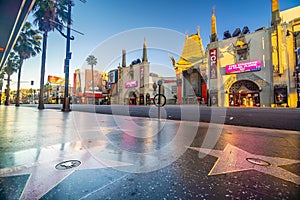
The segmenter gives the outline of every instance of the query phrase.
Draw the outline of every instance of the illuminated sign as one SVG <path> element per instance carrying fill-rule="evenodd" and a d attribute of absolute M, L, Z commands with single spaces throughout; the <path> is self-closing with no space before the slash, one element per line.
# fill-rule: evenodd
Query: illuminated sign
<path fill-rule="evenodd" d="M 138 85 L 138 81 L 136 80 L 134 81 L 130 81 L 125 83 L 125 88 L 137 87 L 136 86 Z"/>
<path fill-rule="evenodd" d="M 245 62 L 233 64 L 231 65 L 227 65 L 225 69 L 226 69 L 226 74 L 231 74 L 247 72 L 257 71 L 261 70 L 261 61 L 259 60 L 255 60 L 253 61 Z"/>

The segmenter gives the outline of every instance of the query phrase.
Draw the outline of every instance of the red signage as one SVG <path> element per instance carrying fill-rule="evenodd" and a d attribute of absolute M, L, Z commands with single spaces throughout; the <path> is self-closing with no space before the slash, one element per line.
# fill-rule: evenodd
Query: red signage
<path fill-rule="evenodd" d="M 210 49 L 209 53 L 210 61 L 210 79 L 216 79 L 217 77 L 217 50 L 216 48 L 214 49 Z"/>

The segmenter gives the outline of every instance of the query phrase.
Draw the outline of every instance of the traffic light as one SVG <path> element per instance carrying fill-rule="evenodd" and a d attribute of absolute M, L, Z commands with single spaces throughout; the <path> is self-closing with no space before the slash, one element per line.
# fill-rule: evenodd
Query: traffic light
<path fill-rule="evenodd" d="M 34 85 L 34 81 L 32 79 L 31 84 L 32 85 Z"/>

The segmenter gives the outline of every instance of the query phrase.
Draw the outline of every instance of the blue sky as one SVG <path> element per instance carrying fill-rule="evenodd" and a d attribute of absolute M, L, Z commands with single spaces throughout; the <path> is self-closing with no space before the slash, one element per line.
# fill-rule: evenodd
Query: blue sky
<path fill-rule="evenodd" d="M 228 30 L 232 33 L 237 28 L 242 28 L 248 26 L 251 33 L 262 26 L 269 27 L 271 19 L 271 0 L 254 0 L 248 1 L 226 0 L 187 0 L 183 1 L 161 0 L 144 1 L 134 0 L 120 1 L 122 0 L 88 0 L 85 4 L 78 0 L 75 0 L 75 5 L 72 9 L 73 28 L 83 33 L 82 35 L 72 32 L 75 38 L 71 43 L 72 58 L 70 62 L 70 80 L 72 80 L 72 74 L 77 68 L 81 69 L 89 67 L 85 61 L 88 55 L 92 54 L 96 56 L 98 60 L 97 68 L 105 72 L 121 63 L 121 55 L 122 49 L 126 49 L 128 53 L 127 60 L 127 65 L 133 60 L 142 57 L 142 44 L 145 37 L 149 48 L 148 57 L 152 67 L 151 71 L 167 76 L 175 75 L 168 55 L 173 55 L 176 59 L 181 52 L 183 46 L 186 30 L 189 34 L 193 34 L 197 32 L 197 26 L 199 26 L 204 48 L 208 45 L 211 26 L 211 15 L 212 7 L 215 6 L 215 13 L 217 21 L 217 32 L 220 41 L 223 37 L 223 32 Z M 52 75 L 64 77 L 63 68 L 65 56 L 66 40 L 56 32 L 49 32 L 48 42 L 45 81 L 48 75 Z M 33 88 L 39 88 L 41 55 L 24 61 L 22 73 L 22 88 L 30 88 L 29 80 L 34 80 L 34 84 Z M 279 0 L 280 11 L 300 5 L 299 0 Z M 16 87 L 17 76 L 14 74 L 12 88 Z M 32 22 L 32 16 L 27 19 Z"/>

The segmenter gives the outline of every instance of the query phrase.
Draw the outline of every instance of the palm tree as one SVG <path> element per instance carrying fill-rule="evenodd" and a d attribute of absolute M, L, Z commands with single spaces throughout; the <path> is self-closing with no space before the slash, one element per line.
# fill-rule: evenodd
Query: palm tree
<path fill-rule="evenodd" d="M 16 102 L 15 106 L 19 106 L 20 90 L 21 68 L 22 70 L 23 61 L 31 57 L 33 57 L 37 55 L 41 50 L 40 46 L 42 37 L 39 35 L 39 31 L 31 29 L 31 23 L 27 22 L 26 22 L 23 27 L 16 43 L 14 47 L 14 51 L 17 52 L 20 58 L 20 65 L 18 69 L 18 78 L 17 87 Z"/>
<path fill-rule="evenodd" d="M 5 72 L 4 71 L 0 71 L 0 106 L 1 104 L 2 97 L 2 93 L 3 81 Z"/>
<path fill-rule="evenodd" d="M 15 72 L 17 72 L 18 68 L 20 65 L 20 59 L 18 55 L 17 55 L 13 52 L 12 51 L 9 55 L 8 59 L 4 68 L 4 70 L 7 75 L 7 81 L 6 96 L 5 105 L 9 105 L 10 103 L 10 79 L 11 75 Z"/>
<path fill-rule="evenodd" d="M 47 82 L 44 86 L 44 90 L 46 90 L 47 94 L 47 103 L 49 103 L 50 97 L 50 93 L 52 89 L 52 87 L 50 83 L 51 82 Z"/>
<path fill-rule="evenodd" d="M 87 59 L 86 58 L 86 63 L 87 61 L 88 65 L 91 65 L 92 77 L 92 86 L 93 98 L 95 98 L 94 91 L 94 70 L 93 68 L 95 64 L 96 66 L 97 62 L 97 58 L 93 55 L 89 55 Z"/>
<path fill-rule="evenodd" d="M 50 31 L 54 31 L 54 28 L 55 29 L 61 32 L 63 28 L 63 23 L 67 22 L 67 16 L 68 3 L 72 2 L 69 0 L 36 0 L 35 4 L 33 8 L 34 24 L 38 25 L 39 29 L 39 30 L 43 32 L 43 42 L 42 53 L 41 70 L 40 85 L 40 89 L 39 102 L 38 109 L 44 109 L 44 101 L 43 97 L 44 91 L 44 82 L 45 70 L 46 56 L 47 42 L 48 32 Z"/>

